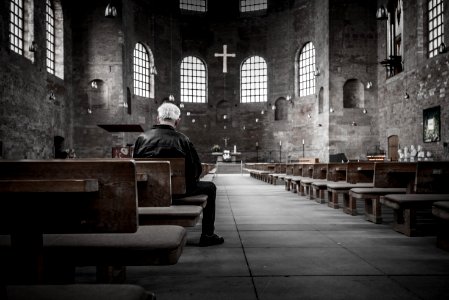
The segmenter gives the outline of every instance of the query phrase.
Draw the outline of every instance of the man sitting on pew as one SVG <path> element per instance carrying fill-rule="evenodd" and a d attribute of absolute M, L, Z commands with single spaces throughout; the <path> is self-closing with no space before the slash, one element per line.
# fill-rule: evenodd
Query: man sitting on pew
<path fill-rule="evenodd" d="M 214 233 L 216 188 L 213 182 L 199 180 L 202 170 L 201 163 L 197 152 L 189 138 L 176 130 L 180 120 L 180 110 L 175 104 L 168 102 L 164 102 L 158 109 L 158 124 L 153 127 L 139 136 L 136 141 L 134 147 L 133 157 L 138 158 L 154 157 L 163 158 L 181 157 L 185 158 L 186 173 L 186 194 L 183 196 L 190 196 L 204 194 L 208 195 L 206 207 L 203 209 L 202 230 L 202 234 L 200 240 L 200 246 L 209 246 L 221 244 L 225 241 L 223 238 Z"/>

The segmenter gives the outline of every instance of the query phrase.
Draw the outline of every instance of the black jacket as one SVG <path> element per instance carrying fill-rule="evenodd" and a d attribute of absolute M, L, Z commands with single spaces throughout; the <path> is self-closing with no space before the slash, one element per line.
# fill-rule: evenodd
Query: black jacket
<path fill-rule="evenodd" d="M 164 158 L 181 157 L 185 158 L 186 185 L 188 190 L 193 188 L 200 177 L 202 169 L 200 160 L 196 150 L 190 140 L 187 136 L 177 131 L 171 125 L 154 125 L 151 129 L 145 132 L 138 137 L 135 143 L 134 148 L 133 157 L 138 158 Z"/>

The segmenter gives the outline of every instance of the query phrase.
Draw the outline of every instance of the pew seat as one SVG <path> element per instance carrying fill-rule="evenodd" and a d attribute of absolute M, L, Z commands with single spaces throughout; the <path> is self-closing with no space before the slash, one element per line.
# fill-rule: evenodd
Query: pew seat
<path fill-rule="evenodd" d="M 436 219 L 437 223 L 437 247 L 449 252 L 449 202 L 445 201 L 438 201 L 433 203 L 432 209 L 432 213 Z"/>
<path fill-rule="evenodd" d="M 202 207 L 204 209 L 207 203 L 207 195 L 203 194 L 200 195 L 188 196 L 185 197 L 175 198 L 172 200 L 172 204 L 175 205 L 197 205 Z"/>
<path fill-rule="evenodd" d="M 338 210 L 339 206 L 340 208 L 338 200 L 340 194 L 342 194 L 346 200 L 349 196 L 349 191 L 353 188 L 369 188 L 373 187 L 373 183 L 358 183 L 338 182 L 328 182 L 327 184 L 328 200 L 328 206 Z"/>
<path fill-rule="evenodd" d="M 382 223 L 382 210 L 380 202 L 380 197 L 389 194 L 405 194 L 407 189 L 405 188 L 378 188 L 374 187 L 372 188 L 352 188 L 349 192 L 349 199 L 345 199 L 344 204 L 343 211 L 348 214 L 353 215 L 357 215 L 357 200 L 364 201 L 365 209 L 365 218 L 369 221 L 377 224 Z"/>
<path fill-rule="evenodd" d="M 139 226 L 148 225 L 177 225 L 185 227 L 192 227 L 196 225 L 201 215 L 203 208 L 202 206 L 194 205 L 173 205 L 166 207 L 138 207 L 139 221 Z"/>
<path fill-rule="evenodd" d="M 106 284 L 71 284 L 67 285 L 10 285 L 5 288 L 6 295 L 6 299 L 11 300 L 62 300 L 88 300 L 92 299 L 99 300 L 151 300 L 156 299 L 154 294 L 137 285 L 125 284 L 118 284 L 114 285 Z"/>
<path fill-rule="evenodd" d="M 381 203 L 393 209 L 394 213 L 393 229 L 408 236 L 421 236 L 435 233 L 435 223 L 431 212 L 433 203 L 439 201 L 449 201 L 449 194 L 387 194 L 380 199 Z"/>
<path fill-rule="evenodd" d="M 305 178 L 303 178 L 300 182 L 301 186 L 301 190 L 305 192 L 303 193 L 311 199 L 311 200 L 314 199 L 314 192 L 312 188 L 312 184 L 321 182 L 325 182 L 327 180 L 323 179 Z"/>

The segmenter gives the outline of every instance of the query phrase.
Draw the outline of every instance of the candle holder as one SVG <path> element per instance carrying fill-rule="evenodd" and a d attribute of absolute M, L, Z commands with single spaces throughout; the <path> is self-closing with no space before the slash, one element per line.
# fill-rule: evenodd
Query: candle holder
<path fill-rule="evenodd" d="M 282 146 L 280 143 L 279 148 L 279 163 L 281 163 L 281 158 Z"/>

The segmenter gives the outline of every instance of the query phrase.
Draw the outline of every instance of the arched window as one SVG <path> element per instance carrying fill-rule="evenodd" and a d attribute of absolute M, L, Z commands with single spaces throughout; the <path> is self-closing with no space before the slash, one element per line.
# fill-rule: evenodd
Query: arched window
<path fill-rule="evenodd" d="M 50 0 L 46 0 L 46 61 L 47 71 L 52 74 L 56 73 L 55 72 L 55 14 L 53 5 Z"/>
<path fill-rule="evenodd" d="M 133 70 L 134 78 L 133 82 L 134 88 L 134 94 L 138 96 L 145 97 L 150 97 L 150 59 L 148 51 L 144 46 L 144 45 L 140 43 L 136 43 L 134 50 L 134 61 L 133 65 L 134 71 Z"/>
<path fill-rule="evenodd" d="M 192 56 L 188 56 L 182 59 L 181 66 L 181 102 L 198 103 L 206 103 L 207 95 L 207 80 L 206 69 L 205 65 L 202 60 L 196 57 Z"/>
<path fill-rule="evenodd" d="M 315 93 L 315 71 L 316 67 L 315 60 L 315 49 L 313 43 L 309 42 L 301 49 L 299 57 L 298 66 L 299 76 L 298 80 L 299 84 L 299 96 L 301 97 L 311 95 Z"/>
<path fill-rule="evenodd" d="M 240 11 L 243 12 L 248 12 L 255 11 L 266 10 L 267 8 L 267 0 L 240 0 Z"/>
<path fill-rule="evenodd" d="M 34 7 L 33 0 L 11 0 L 9 3 L 9 48 L 13 51 L 24 56 L 34 62 L 35 43 L 34 40 Z"/>
<path fill-rule="evenodd" d="M 205 0 L 180 0 L 180 9 L 184 10 L 200 12 L 206 12 L 207 10 L 207 1 Z"/>
<path fill-rule="evenodd" d="M 268 82 L 267 69 L 267 65 L 265 61 L 262 57 L 258 56 L 252 56 L 244 61 L 241 68 L 241 103 L 262 102 L 267 102 L 267 90 Z"/>
<path fill-rule="evenodd" d="M 388 15 L 387 38 L 387 58 L 389 62 L 389 65 L 387 69 L 387 77 L 391 77 L 403 71 L 402 59 L 403 55 L 403 18 L 403 7 L 402 0 L 394 0 L 389 3 L 388 8 Z"/>
<path fill-rule="evenodd" d="M 444 42 L 444 5 L 443 0 L 428 0 L 428 48 L 429 58 L 434 56 L 438 54 L 438 49 L 440 45 Z"/>

